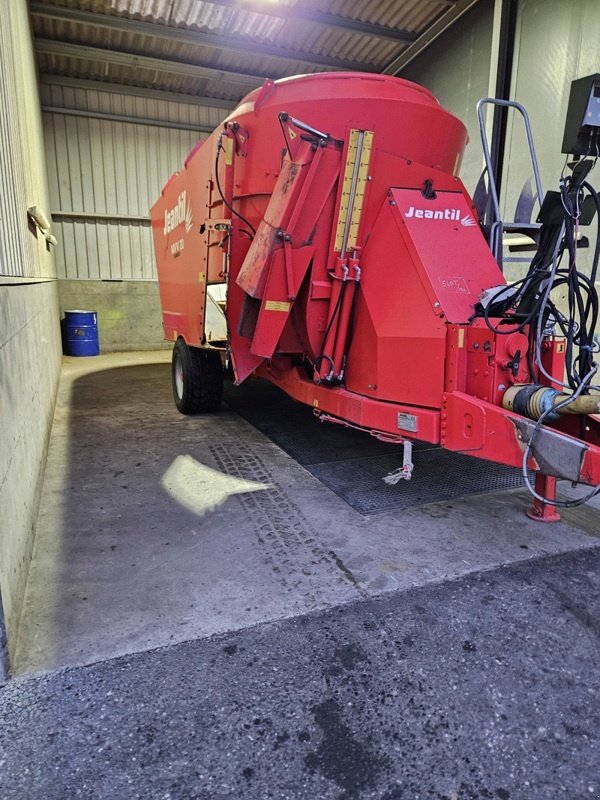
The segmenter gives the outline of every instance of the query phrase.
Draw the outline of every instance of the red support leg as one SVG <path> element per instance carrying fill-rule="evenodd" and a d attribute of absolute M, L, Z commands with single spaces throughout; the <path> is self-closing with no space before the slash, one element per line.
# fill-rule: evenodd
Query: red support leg
<path fill-rule="evenodd" d="M 555 506 L 535 498 L 532 507 L 525 513 L 532 519 L 542 522 L 556 522 L 560 521 L 560 515 Z M 550 500 L 556 500 L 556 477 L 545 475 L 541 473 L 536 473 L 534 488 L 537 494 Z"/>

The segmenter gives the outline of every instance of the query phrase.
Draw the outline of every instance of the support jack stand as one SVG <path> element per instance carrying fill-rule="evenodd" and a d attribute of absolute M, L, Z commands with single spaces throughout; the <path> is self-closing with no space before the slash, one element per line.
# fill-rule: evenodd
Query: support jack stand
<path fill-rule="evenodd" d="M 407 439 L 403 443 L 403 466 L 385 476 L 383 479 L 388 485 L 395 485 L 402 479 L 411 480 L 414 467 L 412 460 L 412 441 Z"/>
<path fill-rule="evenodd" d="M 527 516 L 534 520 L 548 523 L 560 521 L 561 517 L 554 505 L 535 498 L 533 504 L 527 511 Z M 542 497 L 552 500 L 556 500 L 556 477 L 545 475 L 537 472 L 534 486 L 536 493 Z"/>

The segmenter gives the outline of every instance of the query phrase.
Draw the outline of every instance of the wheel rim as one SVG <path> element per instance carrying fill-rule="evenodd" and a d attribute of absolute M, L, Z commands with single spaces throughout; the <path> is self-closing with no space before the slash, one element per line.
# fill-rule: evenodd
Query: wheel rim
<path fill-rule="evenodd" d="M 179 399 L 183 398 L 184 380 L 183 369 L 181 359 L 178 355 L 175 360 L 174 369 L 174 379 L 176 394 Z"/>

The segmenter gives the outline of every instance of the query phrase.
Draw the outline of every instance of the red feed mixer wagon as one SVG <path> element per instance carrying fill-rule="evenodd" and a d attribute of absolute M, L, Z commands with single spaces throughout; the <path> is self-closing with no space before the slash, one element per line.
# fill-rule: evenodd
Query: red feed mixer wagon
<path fill-rule="evenodd" d="M 600 483 L 600 398 L 593 387 L 594 361 L 582 378 L 583 362 L 572 351 L 582 344 L 583 328 L 569 338 L 569 322 L 547 299 L 549 282 L 559 274 L 556 252 L 565 246 L 564 223 L 541 226 L 546 251 L 535 254 L 529 279 L 509 287 L 489 247 L 473 203 L 458 175 L 468 133 L 460 121 L 442 108 L 430 92 L 408 81 L 379 75 L 325 73 L 268 82 L 247 96 L 216 132 L 193 149 L 182 170 L 171 177 L 151 211 L 165 338 L 173 341 L 173 385 L 176 405 L 184 414 L 216 410 L 221 403 L 224 365 L 231 363 L 237 385 L 253 374 L 267 379 L 325 420 L 355 427 L 392 443 L 405 443 L 403 476 L 411 477 L 410 446 L 413 439 L 536 473 L 534 516 L 554 520 L 556 478 L 597 487 Z M 579 382 L 565 383 L 565 356 L 578 365 Z M 583 179 L 574 174 L 566 191 L 583 192 Z M 582 299 L 591 304 L 593 286 L 588 279 Z"/>

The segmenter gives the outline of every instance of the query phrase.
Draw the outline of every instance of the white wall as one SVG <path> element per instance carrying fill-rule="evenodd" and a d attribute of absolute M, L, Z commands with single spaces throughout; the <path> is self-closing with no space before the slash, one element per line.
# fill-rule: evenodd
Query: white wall
<path fill-rule="evenodd" d="M 0 174 L 0 307 L 0 409 L 2 423 L 0 427 L 0 595 L 4 616 L 0 638 L 4 626 L 10 651 L 16 639 L 22 602 L 33 545 L 33 535 L 44 468 L 46 450 L 54 408 L 61 356 L 56 277 L 54 256 L 44 237 L 28 222 L 27 207 L 38 204 L 49 216 L 49 206 L 39 99 L 26 0 L 0 3 Z M 0 653 L 0 681 L 5 677 L 6 665 Z"/>

